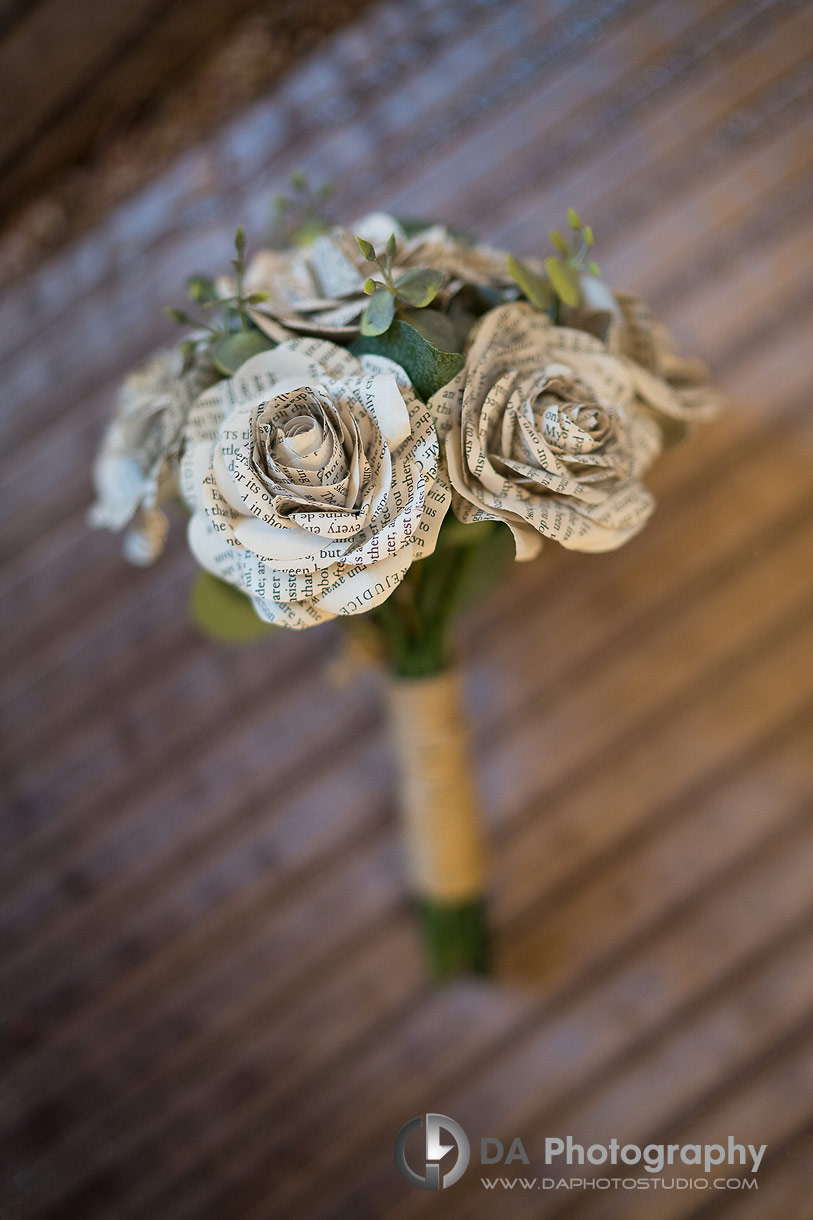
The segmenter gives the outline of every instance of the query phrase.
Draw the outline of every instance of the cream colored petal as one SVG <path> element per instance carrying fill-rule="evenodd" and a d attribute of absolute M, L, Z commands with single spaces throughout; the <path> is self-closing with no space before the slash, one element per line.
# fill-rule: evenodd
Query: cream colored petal
<path fill-rule="evenodd" d="M 360 376 L 362 371 L 359 359 L 344 348 L 322 339 L 311 337 L 298 337 L 273 350 L 277 352 L 285 351 L 309 362 L 318 369 L 317 382 L 326 376 L 331 379 L 336 380 L 352 376 Z"/>
<path fill-rule="evenodd" d="M 214 530 L 206 513 L 200 511 L 192 514 L 188 523 L 187 536 L 189 547 L 196 560 L 203 568 L 226 582 L 239 586 L 241 582 L 241 554 L 239 550 L 225 542 L 220 534 Z"/>
<path fill-rule="evenodd" d="M 501 509 L 494 510 L 459 495 L 455 489 L 452 494 L 452 510 L 457 518 L 464 524 L 474 524 L 483 521 L 501 522 L 511 529 L 515 545 L 515 559 L 519 562 L 526 562 L 536 558 L 543 548 L 543 539 L 537 531 L 515 515 Z"/>
<path fill-rule="evenodd" d="M 631 363 L 630 367 L 635 388 L 641 399 L 649 406 L 669 417 L 677 419 L 685 419 L 687 414 L 675 392 L 662 380 L 641 367 Z"/>
<path fill-rule="evenodd" d="M 243 517 L 234 525 L 234 533 L 239 543 L 250 552 L 282 571 L 300 573 L 312 572 L 330 565 L 341 559 L 347 546 L 340 542 L 326 545 L 315 535 L 295 526 L 287 528 L 267 524 L 252 517 Z"/>
<path fill-rule="evenodd" d="M 293 332 L 267 313 L 263 312 L 261 308 L 249 308 L 247 313 L 256 326 L 271 339 L 278 343 L 284 342 L 294 337 Z"/>
<path fill-rule="evenodd" d="M 363 354 L 360 359 L 364 373 L 371 376 L 382 374 L 392 374 L 401 389 L 411 389 L 411 381 L 405 370 L 394 361 L 384 356 L 369 354 Z"/>
<path fill-rule="evenodd" d="M 256 597 L 251 600 L 259 617 L 265 621 L 281 627 L 297 630 L 301 630 L 330 620 L 336 616 L 323 610 L 315 602 L 297 603 L 277 603 Z"/>
<path fill-rule="evenodd" d="M 441 476 L 434 479 L 429 485 L 425 493 L 423 508 L 414 543 L 414 555 L 417 560 L 433 553 L 436 547 L 440 527 L 451 505 L 451 489 L 445 477 Z"/>
<path fill-rule="evenodd" d="M 456 376 L 429 399 L 428 405 L 432 416 L 436 424 L 438 435 L 442 441 L 460 417 L 467 377 L 467 371 L 464 367 Z"/>
<path fill-rule="evenodd" d="M 202 507 L 214 532 L 219 535 L 225 545 L 235 545 L 234 526 L 241 517 L 241 513 L 233 508 L 221 493 L 219 485 L 212 467 L 202 481 L 201 494 Z"/>
<path fill-rule="evenodd" d="M 183 452 L 179 466 L 179 489 L 183 500 L 191 513 L 203 508 L 203 481 L 211 466 L 212 447 L 206 442 L 188 445 Z"/>
<path fill-rule="evenodd" d="M 318 598 L 317 604 L 321 610 L 337 615 L 345 615 L 361 613 L 373 608 L 388 598 L 403 578 L 410 564 L 411 556 L 407 556 L 406 563 L 402 552 L 383 559 L 379 562 L 368 567 L 347 569 L 340 573 L 341 579 L 337 579 L 330 590 Z"/>
<path fill-rule="evenodd" d="M 391 449 L 395 449 L 410 435 L 410 421 L 408 409 L 394 375 L 390 373 L 381 373 L 359 381 L 357 391 L 363 407 L 376 421 L 381 434 Z"/>

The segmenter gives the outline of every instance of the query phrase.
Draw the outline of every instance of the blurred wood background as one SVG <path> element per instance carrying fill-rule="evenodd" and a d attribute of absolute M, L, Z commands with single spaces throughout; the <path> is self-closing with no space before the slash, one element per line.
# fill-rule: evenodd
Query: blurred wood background
<path fill-rule="evenodd" d="M 60 0 L 43 0 L 26 6 L 7 0 L 0 10 L 0 69 L 5 90 L 0 102 L 0 216 L 9 211 L 28 192 L 37 189 L 43 177 L 51 177 L 91 149 L 111 124 L 132 118 L 164 88 L 167 78 L 182 76 L 198 55 L 227 30 L 252 0 L 234 0 L 226 5 L 210 0 L 179 0 L 158 5 L 152 0 L 126 0 L 112 5 L 104 0 L 83 0 L 82 5 L 69 5 Z"/>
<path fill-rule="evenodd" d="M 442 1211 L 445 1220 L 811 1220 L 813 1165 L 813 417 L 811 413 L 811 13 L 804 4 L 777 0 L 387 1 L 330 34 L 242 114 L 195 140 L 172 163 L 8 288 L 0 305 L 2 375 L 3 745 L 8 809 L 1 826 L 2 1220 L 411 1220 Z M 436 989 L 425 981 L 400 870 L 389 754 L 372 673 L 342 688 L 331 677 L 339 634 L 329 627 L 233 652 L 200 639 L 185 616 L 192 567 L 178 519 L 166 558 L 147 572 L 125 567 L 115 538 L 86 532 L 90 463 L 122 371 L 172 334 L 159 306 L 181 300 L 185 274 L 223 266 L 238 221 L 260 239 L 270 196 L 295 168 L 336 184 L 335 213 L 350 218 L 371 207 L 451 219 L 519 252 L 539 251 L 571 202 L 594 224 L 604 276 L 647 297 L 690 349 L 707 357 L 732 399 L 728 414 L 662 463 L 649 480 L 660 507 L 646 532 L 618 553 L 588 558 L 551 548 L 464 624 L 463 651 L 478 764 L 493 844 L 497 979 Z M 484 1192 L 475 1166 L 441 1200 L 407 1186 L 392 1168 L 392 1139 L 405 1120 L 431 1109 L 452 1116 L 478 1136 L 522 1137 L 532 1157 L 548 1134 L 586 1142 L 767 1142 L 758 1191 Z M 81 9 L 95 30 L 105 5 Z"/>

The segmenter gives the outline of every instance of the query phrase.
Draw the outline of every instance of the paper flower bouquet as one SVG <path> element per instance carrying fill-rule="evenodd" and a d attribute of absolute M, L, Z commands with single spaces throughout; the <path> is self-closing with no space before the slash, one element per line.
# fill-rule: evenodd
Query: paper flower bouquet
<path fill-rule="evenodd" d="M 220 638 L 252 637 L 273 627 L 302 630 L 336 618 L 354 630 L 386 668 L 411 890 L 418 899 L 430 961 L 438 976 L 488 969 L 485 851 L 455 667 L 452 624 L 464 603 L 505 577 L 509 563 L 536 558 L 546 539 L 585 553 L 615 550 L 644 527 L 654 504 L 641 479 L 662 450 L 715 412 L 718 403 L 702 363 L 679 356 L 668 334 L 639 299 L 606 288 L 592 259 L 593 233 L 571 208 L 567 235 L 553 231 L 551 255 L 522 261 L 435 224 L 408 225 L 382 213 L 366 216 L 348 228 L 322 219 L 318 198 L 301 178 L 294 181 L 299 201 L 279 203 L 275 242 L 246 259 L 244 232 L 238 230 L 230 275 L 188 281 L 199 321 L 180 310 L 167 310 L 185 331 L 177 348 L 160 352 L 127 378 L 95 465 L 91 524 L 124 532 L 124 554 L 138 564 L 157 558 L 169 527 L 162 505 L 178 495 L 189 512 L 188 543 L 202 571 L 191 600 L 197 620 Z"/>

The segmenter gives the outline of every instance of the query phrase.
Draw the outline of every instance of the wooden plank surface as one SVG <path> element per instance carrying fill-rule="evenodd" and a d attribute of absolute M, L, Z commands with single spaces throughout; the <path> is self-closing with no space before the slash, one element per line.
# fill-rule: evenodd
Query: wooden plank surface
<path fill-rule="evenodd" d="M 80 166 L 90 179 L 86 195 L 91 193 L 101 154 L 122 164 L 121 145 L 139 136 L 153 158 L 159 157 L 167 137 L 165 118 L 159 131 L 154 114 L 167 97 L 196 87 L 195 70 L 224 43 L 237 41 L 248 33 L 247 16 L 263 23 L 261 0 L 232 0 L 228 5 L 208 0 L 119 0 L 114 4 L 93 0 L 75 6 L 62 0 L 43 0 L 25 5 L 9 0 L 0 7 L 0 76 L 5 90 L 0 97 L 0 214 L 5 222 L 27 202 L 48 206 L 49 191 L 60 184 L 59 172 Z M 285 5 L 265 6 L 265 23 L 287 42 L 291 16 Z M 317 9 L 302 5 L 303 24 L 324 18 Z M 221 82 L 210 90 L 228 95 L 236 91 Z M 174 123 L 179 124 L 182 107 L 174 105 Z M 78 218 L 66 215 L 62 223 L 69 228 Z M 90 213 L 93 201 L 86 198 L 81 203 Z"/>
<path fill-rule="evenodd" d="M 404 1120 L 431 1109 L 454 1116 L 472 1133 L 522 1137 L 530 1150 L 562 1131 L 584 1141 L 768 1143 L 757 1192 L 488 1192 L 473 1168 L 441 1203 L 448 1220 L 560 1217 L 569 1220 L 811 1220 L 813 1165 L 813 425 L 810 414 L 811 235 L 810 12 L 794 0 L 561 3 L 388 0 L 329 38 L 244 117 L 196 144 L 170 169 L 9 290 L 0 304 L 3 609 L 3 757 L 9 808 L 0 828 L 0 1100 L 0 1215 L 18 1220 L 334 1220 L 421 1217 L 441 1202 L 405 1185 L 392 1167 L 392 1139 Z M 179 297 L 188 270 L 217 268 L 238 219 L 259 234 L 269 196 L 296 166 L 337 184 L 336 211 L 352 216 L 372 207 L 452 218 L 520 251 L 537 251 L 570 202 L 594 222 L 604 271 L 616 283 L 644 292 L 686 344 L 710 360 L 732 401 L 724 418 L 665 460 L 649 480 L 660 507 L 645 533 L 614 555 L 578 556 L 551 547 L 463 624 L 462 647 L 480 779 L 493 846 L 497 978 L 436 990 L 424 978 L 400 871 L 389 756 L 372 672 L 342 688 L 330 676 L 339 636 L 332 626 L 235 652 L 203 642 L 185 620 L 190 563 L 179 522 L 163 562 L 146 572 L 125 568 L 114 540 L 85 531 L 90 461 L 121 371 L 168 335 L 158 307 Z"/>

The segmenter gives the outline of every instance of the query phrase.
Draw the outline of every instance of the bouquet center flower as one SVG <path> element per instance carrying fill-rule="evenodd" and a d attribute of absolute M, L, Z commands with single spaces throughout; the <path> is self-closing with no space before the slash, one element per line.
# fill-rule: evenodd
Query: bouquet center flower
<path fill-rule="evenodd" d="M 616 435 L 616 417 L 611 407 L 598 401 L 594 391 L 583 381 L 565 371 L 552 370 L 539 379 L 528 401 L 531 416 L 538 424 L 545 439 L 552 448 L 569 456 L 592 452 L 611 442 Z"/>
<path fill-rule="evenodd" d="M 322 386 L 310 386 L 277 396 L 259 405 L 252 414 L 251 425 L 254 441 L 251 450 L 250 468 L 276 502 L 277 511 L 284 515 L 299 509 L 340 512 L 353 511 L 357 508 L 360 489 L 358 477 L 350 478 L 351 467 L 363 465 L 363 451 L 357 431 Z M 287 502 L 279 503 L 280 494 Z"/>
<path fill-rule="evenodd" d="M 221 382 L 199 398 L 189 416 L 188 443 L 182 461 L 182 485 L 192 512 L 189 530 L 190 544 L 202 567 L 245 590 L 263 619 L 301 628 L 334 616 L 372 608 L 388 597 L 413 562 L 434 550 L 437 534 L 451 497 L 440 462 L 432 414 L 418 398 L 400 367 L 382 357 L 365 356 L 360 360 L 333 344 L 300 337 L 250 358 L 233 382 Z"/>
<path fill-rule="evenodd" d="M 265 459 L 266 470 L 275 463 L 290 469 L 315 470 L 326 464 L 332 448 L 333 434 L 322 405 L 315 395 L 311 395 L 313 402 L 314 414 L 300 414 L 281 424 L 260 422 L 260 427 L 266 438 Z"/>

